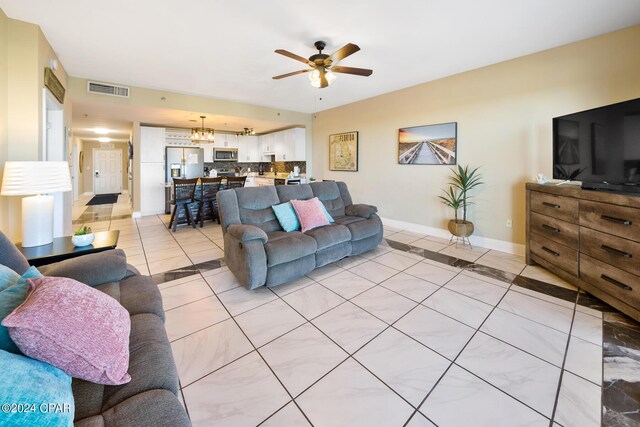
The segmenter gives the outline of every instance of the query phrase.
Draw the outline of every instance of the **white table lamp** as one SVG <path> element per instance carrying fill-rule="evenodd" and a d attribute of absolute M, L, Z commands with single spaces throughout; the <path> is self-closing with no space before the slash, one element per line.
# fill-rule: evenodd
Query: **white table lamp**
<path fill-rule="evenodd" d="M 0 196 L 30 196 L 22 199 L 22 247 L 32 247 L 48 244 L 53 241 L 53 208 L 54 198 L 50 193 L 72 191 L 68 162 L 64 161 L 6 161 L 4 167 L 4 172 Z"/>

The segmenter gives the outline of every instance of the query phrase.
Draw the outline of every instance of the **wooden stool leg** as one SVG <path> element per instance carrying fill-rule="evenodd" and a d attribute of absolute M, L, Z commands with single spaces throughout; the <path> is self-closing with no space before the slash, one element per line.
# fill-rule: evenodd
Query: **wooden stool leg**
<path fill-rule="evenodd" d="M 198 217 L 200 221 L 200 228 L 202 228 L 204 223 L 204 206 L 205 202 L 203 201 L 199 203 L 198 216 Z"/>
<path fill-rule="evenodd" d="M 177 221 L 176 216 L 179 206 L 177 203 L 174 207 L 171 217 L 169 227 L 171 229 L 173 227 L 172 231 L 175 232 L 177 227 Z"/>
<path fill-rule="evenodd" d="M 187 220 L 187 224 L 192 226 L 192 228 L 196 229 L 196 224 L 195 220 L 192 215 L 190 210 L 189 203 L 186 203 L 185 206 L 185 213 Z"/>

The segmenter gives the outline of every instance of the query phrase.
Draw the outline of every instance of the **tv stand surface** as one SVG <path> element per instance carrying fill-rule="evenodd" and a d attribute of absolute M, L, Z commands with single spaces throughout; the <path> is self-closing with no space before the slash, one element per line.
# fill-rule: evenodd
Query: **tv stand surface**
<path fill-rule="evenodd" d="M 630 183 L 626 183 L 614 184 L 606 182 L 592 182 L 586 181 L 582 183 L 581 188 L 587 190 L 601 190 L 613 192 L 625 193 L 629 193 L 632 195 L 640 196 L 640 184 Z"/>
<path fill-rule="evenodd" d="M 562 186 L 526 183 L 527 220 L 526 231 L 526 264 L 537 263 L 574 285 L 581 288 L 640 322 L 640 197 L 605 191 L 592 191 L 570 186 Z"/>

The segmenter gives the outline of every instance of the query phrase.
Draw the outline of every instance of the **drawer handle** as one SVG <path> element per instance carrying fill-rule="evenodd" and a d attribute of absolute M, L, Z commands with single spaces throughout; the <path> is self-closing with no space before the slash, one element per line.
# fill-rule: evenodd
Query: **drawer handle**
<path fill-rule="evenodd" d="M 632 258 L 632 254 L 628 253 L 606 245 L 601 245 L 601 249 L 613 254 L 625 257 L 626 258 Z"/>
<path fill-rule="evenodd" d="M 557 257 L 561 255 L 559 253 L 552 250 L 544 246 L 543 245 L 542 249 L 547 252 Z"/>
<path fill-rule="evenodd" d="M 546 229 L 547 229 L 553 233 L 560 233 L 561 230 L 558 228 L 550 226 L 546 224 L 543 224 L 542 227 Z"/>
<path fill-rule="evenodd" d="M 632 222 L 629 220 L 622 219 L 605 215 L 601 215 L 601 218 L 605 220 L 623 225 L 632 225 Z"/>
<path fill-rule="evenodd" d="M 541 203 L 545 206 L 547 206 L 556 209 L 560 209 L 561 206 L 559 205 L 547 202 L 545 202 Z"/>
<path fill-rule="evenodd" d="M 606 275 L 602 274 L 600 278 L 604 280 L 627 291 L 632 291 L 631 287 L 612 278 Z"/>

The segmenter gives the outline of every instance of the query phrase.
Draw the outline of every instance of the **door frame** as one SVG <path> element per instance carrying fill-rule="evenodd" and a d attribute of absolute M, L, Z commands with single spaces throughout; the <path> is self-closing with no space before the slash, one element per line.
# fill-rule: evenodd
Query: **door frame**
<path fill-rule="evenodd" d="M 118 175 L 118 184 L 119 190 L 116 192 L 122 193 L 123 184 L 122 179 L 122 160 L 123 162 L 122 155 L 123 153 L 121 149 L 115 148 L 92 148 L 92 171 L 91 171 L 93 178 L 93 191 L 94 195 L 98 195 L 96 188 L 96 177 L 95 173 L 96 167 L 96 153 L 100 151 L 111 151 L 117 153 L 120 158 L 119 161 L 120 170 Z"/>

